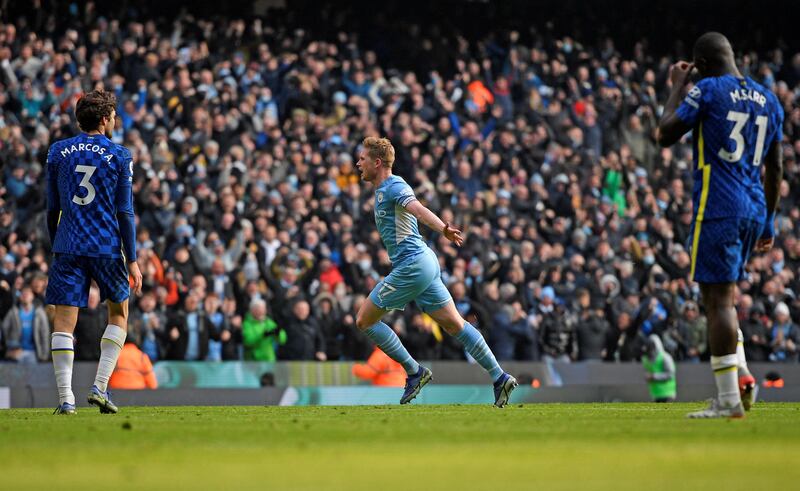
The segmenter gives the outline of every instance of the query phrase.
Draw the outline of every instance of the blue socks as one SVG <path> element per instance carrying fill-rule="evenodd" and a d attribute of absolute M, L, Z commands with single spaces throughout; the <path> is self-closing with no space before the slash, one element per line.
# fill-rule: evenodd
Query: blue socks
<path fill-rule="evenodd" d="M 385 354 L 402 365 L 408 375 L 415 375 L 419 370 L 419 365 L 410 355 L 396 334 L 388 325 L 380 321 L 363 332 L 374 341 Z M 455 336 L 462 344 L 467 352 L 487 371 L 494 381 L 498 380 L 504 373 L 480 332 L 467 322 L 461 332 Z"/>
<path fill-rule="evenodd" d="M 411 356 L 403 345 L 395 332 L 385 323 L 380 321 L 364 331 L 364 332 L 385 354 L 403 366 L 408 375 L 415 375 L 419 370 L 419 365 Z"/>
<path fill-rule="evenodd" d="M 476 361 L 480 365 L 487 371 L 494 381 L 498 380 L 504 373 L 492 352 L 479 331 L 472 326 L 469 322 L 465 322 L 464 328 L 460 333 L 455 336 L 463 345 L 466 350 Z"/>

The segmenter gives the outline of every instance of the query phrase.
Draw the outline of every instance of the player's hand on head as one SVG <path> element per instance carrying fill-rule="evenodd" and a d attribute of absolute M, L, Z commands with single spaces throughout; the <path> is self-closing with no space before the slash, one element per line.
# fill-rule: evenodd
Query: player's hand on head
<path fill-rule="evenodd" d="M 684 61 L 679 61 L 670 67 L 669 74 L 669 78 L 673 86 L 677 86 L 681 87 L 689 81 L 689 76 L 695 64 Z"/>

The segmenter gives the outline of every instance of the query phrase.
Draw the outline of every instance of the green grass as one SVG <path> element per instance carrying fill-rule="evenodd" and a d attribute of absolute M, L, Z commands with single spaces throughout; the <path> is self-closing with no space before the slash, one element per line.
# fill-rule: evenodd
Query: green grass
<path fill-rule="evenodd" d="M 0 490 L 40 489 L 45 490 L 95 489 L 110 490 L 199 490 L 330 489 L 384 491 L 397 489 L 528 490 L 612 489 L 617 490 L 672 490 L 719 489 L 730 490 L 793 489 L 800 480 L 796 459 L 800 452 L 800 404 L 758 404 L 745 420 L 687 421 L 683 415 L 701 404 L 535 404 L 511 406 L 503 410 L 482 406 L 245 407 L 122 408 L 120 414 L 111 417 L 83 407 L 75 417 L 53 416 L 46 410 L 0 410 Z"/>

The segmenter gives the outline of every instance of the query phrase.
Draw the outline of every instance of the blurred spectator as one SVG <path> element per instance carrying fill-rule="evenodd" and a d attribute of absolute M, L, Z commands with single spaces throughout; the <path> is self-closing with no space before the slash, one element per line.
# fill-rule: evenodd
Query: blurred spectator
<path fill-rule="evenodd" d="M 161 359 L 164 349 L 162 345 L 163 340 L 168 336 L 165 331 L 166 325 L 166 316 L 161 312 L 156 310 L 157 304 L 157 297 L 155 293 L 151 291 L 145 291 L 138 301 L 138 308 L 132 308 L 129 323 L 130 326 L 128 336 L 134 338 L 141 348 L 151 361 L 157 361 Z"/>
<path fill-rule="evenodd" d="M 774 319 L 770 335 L 772 351 L 770 359 L 774 361 L 787 362 L 794 362 L 798 361 L 798 345 L 800 345 L 800 330 L 792 321 L 788 307 L 785 303 L 781 302 L 775 306 L 774 313 Z"/>
<path fill-rule="evenodd" d="M 748 318 L 741 323 L 741 329 L 743 333 L 745 353 L 748 362 L 764 362 L 769 360 L 772 349 L 770 343 L 770 330 L 768 327 L 768 321 L 763 303 L 757 301 L 750 309 Z"/>
<path fill-rule="evenodd" d="M 539 359 L 539 350 L 537 332 L 532 326 L 527 314 L 523 309 L 521 303 L 517 301 L 508 306 L 504 307 L 494 314 L 494 325 L 490 332 L 489 342 L 496 357 L 499 361 L 516 360 L 534 361 Z"/>
<path fill-rule="evenodd" d="M 432 360 L 440 358 L 441 343 L 445 334 L 428 315 L 420 313 L 414 313 L 410 318 L 408 323 L 404 330 L 398 334 L 409 352 L 415 359 L 422 360 Z"/>
<path fill-rule="evenodd" d="M 126 339 L 115 368 L 109 380 L 109 388 L 116 389 L 132 390 L 143 389 L 158 389 L 158 383 L 149 357 L 137 347 L 135 343 L 130 339 Z"/>
<path fill-rule="evenodd" d="M 609 322 L 605 319 L 603 306 L 593 302 L 587 289 L 578 290 L 577 297 L 576 318 L 572 320 L 575 330 L 575 339 L 577 355 L 577 360 L 601 360 L 605 358 L 610 328 Z"/>
<path fill-rule="evenodd" d="M 548 286 L 542 289 L 541 300 L 538 319 L 542 357 L 545 362 L 559 361 L 570 362 L 574 343 L 574 332 L 572 324 L 564 322 L 562 309 L 555 304 L 555 293 L 552 287 Z"/>
<path fill-rule="evenodd" d="M 329 360 L 339 360 L 344 358 L 344 340 L 352 334 L 344 329 L 343 320 L 336 297 L 329 293 L 322 293 L 314 299 L 313 312 L 314 310 L 316 320 L 324 337 L 326 349 L 326 355 Z"/>
<path fill-rule="evenodd" d="M 377 347 L 376 347 L 365 363 L 358 363 L 353 365 L 352 371 L 355 376 L 364 380 L 370 381 L 372 385 L 378 386 L 397 387 L 403 387 L 405 383 L 406 373 L 400 364 L 391 359 Z"/>
<path fill-rule="evenodd" d="M 616 325 L 612 329 L 609 338 L 609 344 L 606 351 L 606 358 L 615 361 L 629 362 L 639 359 L 643 344 L 642 336 L 637 330 L 633 328 L 633 321 L 631 316 L 627 311 L 623 311 L 618 316 Z"/>
<path fill-rule="evenodd" d="M 203 314 L 205 317 L 205 321 L 211 331 L 209 342 L 208 352 L 205 359 L 208 361 L 222 361 L 222 343 L 231 341 L 231 336 L 230 329 L 226 329 L 224 325 L 225 318 L 221 311 L 221 303 L 218 296 L 215 292 L 211 292 L 205 298 L 203 302 Z"/>
<path fill-rule="evenodd" d="M 279 351 L 280 358 L 286 360 L 312 360 L 325 361 L 327 357 L 325 351 L 325 339 L 322 331 L 316 319 L 312 317 L 309 303 L 305 300 L 298 300 L 291 306 L 291 314 L 285 327 L 287 340 Z"/>
<path fill-rule="evenodd" d="M 266 302 L 260 299 L 256 299 L 250 303 L 250 311 L 245 317 L 242 323 L 242 334 L 244 349 L 244 360 L 273 362 L 277 360 L 276 349 L 278 345 L 285 345 L 287 341 L 287 335 L 285 330 L 278 327 L 274 320 L 268 317 Z"/>
<path fill-rule="evenodd" d="M 203 361 L 208 355 L 209 344 L 212 334 L 212 327 L 200 307 L 198 296 L 190 293 L 185 299 L 183 309 L 175 311 L 168 316 L 166 324 L 165 335 L 167 337 L 166 358 L 170 360 Z"/>
<path fill-rule="evenodd" d="M 50 327 L 45 310 L 41 307 L 34 305 L 34 295 L 31 286 L 23 286 L 16 306 L 12 307 L 3 320 L 2 327 L 3 338 L 6 348 L 6 358 L 21 363 L 35 363 L 39 361 L 48 361 L 50 357 Z"/>
<path fill-rule="evenodd" d="M 75 351 L 74 355 L 76 361 L 97 361 L 100 357 L 100 342 L 107 325 L 107 309 L 100 306 L 100 293 L 98 288 L 94 285 L 90 288 L 88 298 L 87 307 L 79 310 L 78 318 L 74 332 L 75 346 Z"/>
<path fill-rule="evenodd" d="M 362 184 L 352 161 L 364 136 L 389 136 L 397 148 L 396 172 L 408 180 L 419 197 L 466 231 L 466 244 L 457 250 L 434 235 L 429 243 L 441 257 L 442 274 L 457 301 L 491 340 L 495 335 L 495 315 L 519 301 L 542 353 L 595 358 L 601 333 L 587 333 L 587 326 L 601 327 L 576 300 L 578 288 L 590 290 L 590 305 L 604 305 L 610 327 L 606 360 L 637 360 L 644 334 L 657 333 L 678 356 L 695 357 L 683 329 L 688 325 L 680 306 L 699 300 L 699 289 L 689 281 L 690 257 L 685 246 L 691 230 L 691 136 L 669 149 L 656 150 L 653 130 L 667 92 L 669 61 L 686 57 L 686 44 L 662 43 L 664 32 L 687 43 L 703 27 L 682 18 L 680 9 L 651 4 L 645 13 L 659 22 L 635 22 L 623 30 L 608 29 L 618 19 L 592 2 L 582 4 L 580 15 L 563 8 L 535 17 L 481 3 L 450 13 L 448 29 L 434 28 L 435 1 L 410 10 L 401 2 L 381 5 L 385 15 L 368 24 L 401 43 L 376 43 L 358 9 L 337 9 L 333 3 L 291 3 L 267 16 L 242 11 L 243 19 L 175 11 L 169 23 L 150 22 L 145 10 L 109 5 L 53 3 L 52 8 L 30 9 L 25 2 L 11 2 L 0 26 L 0 274 L 12 299 L 30 284 L 36 306 L 42 303 L 50 257 L 46 228 L 43 165 L 51 142 L 77 133 L 72 107 L 84 91 L 102 87 L 117 93 L 119 121 L 112 138 L 131 149 L 134 159 L 134 190 L 144 282 L 153 297 L 131 306 L 132 334 L 141 337 L 142 349 L 153 358 L 210 359 L 242 359 L 238 335 L 253 302 L 264 300 L 282 327 L 295 317 L 288 308 L 305 299 L 323 334 L 327 359 L 365 359 L 373 347 L 352 325 L 353 307 L 392 267 L 375 231 L 372 189 Z M 771 312 L 782 301 L 797 318 L 800 287 L 800 172 L 796 154 L 800 147 L 799 79 L 791 43 L 778 42 L 779 27 L 758 38 L 731 18 L 724 23 L 738 33 L 733 45 L 742 72 L 774 90 L 784 107 L 784 179 L 774 252 L 753 257 L 740 290 Z M 436 359 L 463 359 L 463 351 L 445 335 L 440 341 L 412 306 L 403 317 L 405 336 Z M 189 325 L 175 316 L 189 295 L 197 297 L 200 320 Z M 310 345 L 294 348 L 317 359 L 318 338 L 299 336 Z M 212 292 L 223 306 L 206 312 L 205 300 Z M 536 358 L 536 353 L 514 347 L 513 358 Z M 309 8 L 331 22 L 308 23 Z M 337 328 L 326 315 L 338 311 L 342 321 Z M 522 317 L 515 306 L 509 312 L 521 328 Z M 473 27 L 478 14 L 491 29 Z M 574 38 L 561 35 L 563 26 L 573 26 Z M 314 302 L 321 293 L 332 294 L 334 300 Z M 588 324 L 557 325 L 583 317 Z M 785 26 L 793 16 L 769 20 Z M 392 22 L 400 10 L 408 22 Z"/>
<path fill-rule="evenodd" d="M 707 323 L 705 315 L 700 315 L 697 302 L 687 300 L 681 308 L 681 317 L 675 324 L 674 328 L 670 329 L 668 333 L 669 341 L 677 344 L 677 355 L 679 360 L 684 360 L 692 362 L 699 362 L 706 354 L 708 343 L 707 336 Z"/>

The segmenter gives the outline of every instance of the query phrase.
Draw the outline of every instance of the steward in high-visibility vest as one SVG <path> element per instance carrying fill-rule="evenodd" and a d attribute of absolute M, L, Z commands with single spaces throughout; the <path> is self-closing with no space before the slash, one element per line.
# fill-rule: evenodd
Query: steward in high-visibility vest
<path fill-rule="evenodd" d="M 654 402 L 672 402 L 676 397 L 676 373 L 674 361 L 670 354 L 664 350 L 661 340 L 657 335 L 652 334 L 648 337 L 645 347 L 645 353 L 642 358 L 642 362 L 644 367 L 651 397 Z"/>
<path fill-rule="evenodd" d="M 139 389 L 156 389 L 158 385 L 156 377 L 153 371 L 153 367 L 149 357 L 138 348 L 135 343 L 129 340 L 125 343 L 121 352 L 114 371 L 109 381 L 109 387 L 115 389 L 124 389 L 128 390 Z"/>

